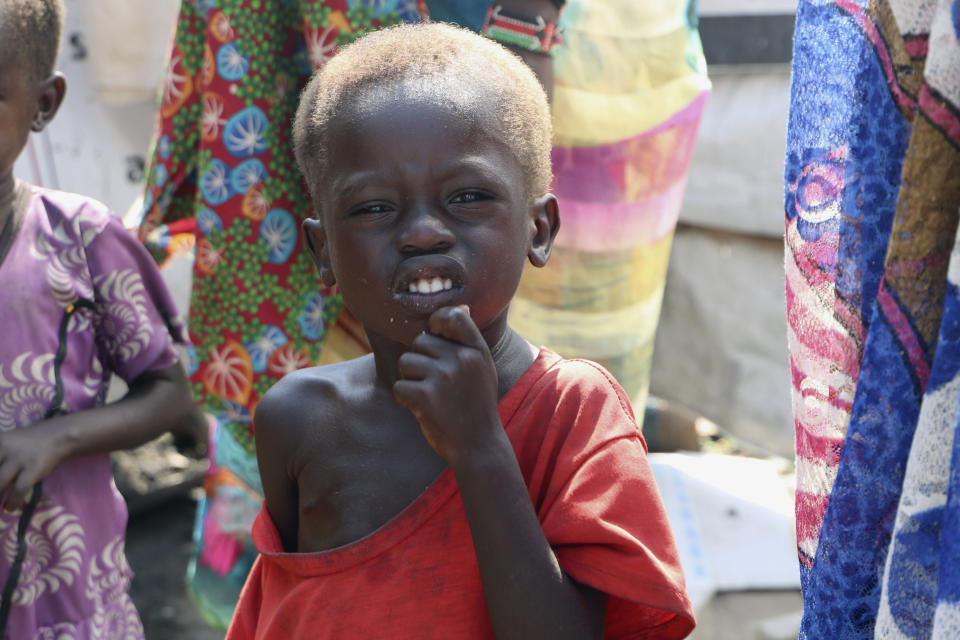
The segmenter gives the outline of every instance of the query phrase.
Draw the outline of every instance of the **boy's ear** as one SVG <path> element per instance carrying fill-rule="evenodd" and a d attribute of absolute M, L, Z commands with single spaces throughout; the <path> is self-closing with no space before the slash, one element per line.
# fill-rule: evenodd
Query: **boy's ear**
<path fill-rule="evenodd" d="M 322 281 L 328 287 L 336 284 L 336 279 L 330 264 L 329 253 L 325 228 L 321 220 L 314 218 L 308 218 L 303 221 L 303 229 L 307 248 L 311 254 L 314 262 L 318 269 Z"/>
<path fill-rule="evenodd" d="M 36 109 L 30 129 L 35 132 L 40 132 L 52 121 L 64 99 L 66 88 L 66 81 L 64 75 L 58 71 L 41 82 L 38 91 Z"/>
<path fill-rule="evenodd" d="M 551 253 L 553 243 L 560 226 L 559 210 L 557 198 L 552 194 L 548 193 L 537 198 L 531 206 L 531 217 L 533 228 L 533 232 L 528 253 L 528 258 L 532 265 L 539 267 L 545 266 Z"/>

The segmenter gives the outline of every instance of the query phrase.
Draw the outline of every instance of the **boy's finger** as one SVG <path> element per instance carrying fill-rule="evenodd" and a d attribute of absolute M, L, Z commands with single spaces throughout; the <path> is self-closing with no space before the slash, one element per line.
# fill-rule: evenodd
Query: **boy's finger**
<path fill-rule="evenodd" d="M 398 361 L 398 372 L 401 378 L 407 380 L 421 380 L 425 378 L 430 368 L 432 359 L 428 356 L 421 353 L 410 351 L 401 355 Z"/>
<path fill-rule="evenodd" d="M 412 412 L 415 417 L 419 418 L 419 404 L 418 400 L 421 394 L 420 389 L 420 382 L 411 380 L 397 380 L 393 386 L 393 394 L 395 399 L 399 404 Z"/>
<path fill-rule="evenodd" d="M 464 345 L 480 349 L 486 349 L 486 344 L 479 330 L 469 314 L 469 308 L 465 305 L 444 307 L 434 312 L 429 319 L 428 326 L 430 333 Z"/>
<path fill-rule="evenodd" d="M 422 333 L 415 338 L 410 347 L 410 352 L 418 353 L 434 359 L 441 359 L 447 356 L 453 350 L 457 349 L 460 345 L 445 337 L 428 333 Z"/>

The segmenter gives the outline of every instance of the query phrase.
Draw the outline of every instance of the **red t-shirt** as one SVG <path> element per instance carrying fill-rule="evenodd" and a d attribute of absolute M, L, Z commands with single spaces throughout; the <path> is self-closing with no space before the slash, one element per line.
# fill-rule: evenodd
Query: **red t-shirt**
<path fill-rule="evenodd" d="M 605 638 L 683 638 L 693 629 L 694 619 L 673 537 L 646 455 L 646 448 L 623 390 L 604 368 L 585 360 L 565 360 L 545 349 L 500 402 L 499 411 L 544 531 L 564 571 L 578 581 L 608 594 Z M 448 640 L 493 638 L 469 528 L 454 476 L 448 468 L 404 510 L 369 536 L 344 546 L 316 553 L 286 553 L 265 507 L 253 526 L 253 541 L 260 552 L 242 592 L 226 640 L 291 638 L 328 639 L 387 637 Z"/>

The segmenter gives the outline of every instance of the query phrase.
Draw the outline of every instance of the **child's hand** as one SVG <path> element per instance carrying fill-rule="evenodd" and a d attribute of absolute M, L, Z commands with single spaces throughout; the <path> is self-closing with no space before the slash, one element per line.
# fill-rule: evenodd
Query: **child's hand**
<path fill-rule="evenodd" d="M 451 467 L 461 457 L 469 452 L 481 450 L 489 437 L 503 434 L 498 412 L 498 378 L 491 353 L 479 330 L 471 318 L 467 306 L 438 308 L 429 318 L 428 331 L 415 338 L 409 351 L 401 356 L 398 363 L 400 378 L 392 388 L 397 402 L 410 410 L 417 419 L 429 444 Z"/>
<path fill-rule="evenodd" d="M 56 467 L 62 459 L 48 432 L 44 427 L 44 422 L 26 427 L 0 433 L 0 497 L 4 497 L 2 505 L 3 510 L 12 511 L 22 506 L 28 499 L 35 483 L 47 477 Z"/>

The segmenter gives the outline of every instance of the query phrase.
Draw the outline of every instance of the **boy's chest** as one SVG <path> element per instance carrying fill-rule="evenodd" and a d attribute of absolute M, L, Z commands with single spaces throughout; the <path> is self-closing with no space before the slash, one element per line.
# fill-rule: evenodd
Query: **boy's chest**
<path fill-rule="evenodd" d="M 363 538 L 388 523 L 417 498 L 447 468 L 445 463 L 430 447 L 408 414 L 387 417 L 378 421 L 378 428 L 370 429 L 370 423 L 340 425 L 333 441 L 321 451 L 305 452 L 307 461 L 298 475 L 299 499 L 298 547 L 301 552 L 326 550 L 347 544 Z"/>

